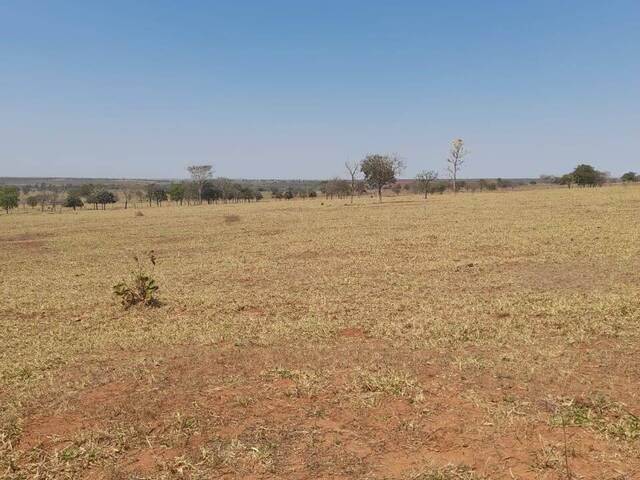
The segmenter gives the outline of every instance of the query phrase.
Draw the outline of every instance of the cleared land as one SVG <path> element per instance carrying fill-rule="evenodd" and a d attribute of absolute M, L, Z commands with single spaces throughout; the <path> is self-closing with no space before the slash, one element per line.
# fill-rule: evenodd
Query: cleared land
<path fill-rule="evenodd" d="M 129 210 L 3 215 L 0 220 L 0 478 L 344 478 L 441 480 L 483 478 L 556 478 L 631 479 L 640 477 L 640 189 L 636 186 L 592 189 L 559 189 L 433 196 L 428 201 L 405 195 L 379 205 L 366 198 L 351 206 L 336 200 L 265 202 L 260 204 L 146 208 L 142 217 Z M 121 309 L 110 289 L 132 269 L 131 255 L 154 248 L 162 307 Z"/>

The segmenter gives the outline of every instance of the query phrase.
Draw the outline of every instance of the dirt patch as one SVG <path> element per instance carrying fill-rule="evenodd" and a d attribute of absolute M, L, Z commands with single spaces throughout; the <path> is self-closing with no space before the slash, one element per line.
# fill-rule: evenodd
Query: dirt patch
<path fill-rule="evenodd" d="M 32 250 L 42 249 L 47 243 L 45 239 L 52 236 L 51 234 L 41 233 L 43 234 L 29 234 L 25 233 L 9 237 L 0 238 L 0 243 L 1 243 L 21 249 Z"/>
<path fill-rule="evenodd" d="M 347 328 L 341 329 L 338 333 L 340 336 L 353 338 L 364 337 L 366 333 L 363 328 L 353 327 L 349 327 Z"/>
<path fill-rule="evenodd" d="M 19 448 L 26 449 L 37 445 L 56 450 L 89 431 L 109 431 L 127 425 L 125 443 L 109 466 L 111 473 L 150 475 L 181 468 L 186 472 L 241 478 L 254 476 L 290 478 L 332 477 L 349 478 L 407 478 L 424 469 L 451 464 L 463 465 L 488 478 L 539 478 L 531 459 L 547 455 L 539 465 L 554 465 L 552 455 L 564 442 L 562 429 L 554 426 L 544 400 L 550 393 L 583 391 L 582 378 L 563 379 L 541 376 L 524 388 L 506 375 L 490 372 L 461 375 L 435 366 L 435 357 L 427 352 L 402 350 L 379 344 L 374 348 L 335 344 L 314 350 L 285 347 L 264 349 L 218 345 L 206 348 L 176 350 L 138 379 L 126 378 L 87 389 L 58 401 L 66 406 L 64 414 L 46 414 L 59 408 L 54 404 L 38 412 L 26 423 Z M 585 476 L 639 468 L 640 463 L 622 455 L 615 443 L 589 429 L 572 427 L 568 433 L 573 473 Z M 588 372 L 591 389 L 605 386 L 616 373 L 593 367 Z M 375 387 L 362 389 L 357 375 L 375 375 Z M 365 334 L 357 327 L 341 330 L 347 337 Z M 594 452 L 610 460 L 593 462 Z"/>
<path fill-rule="evenodd" d="M 18 447 L 24 450 L 36 447 L 51 447 L 69 442 L 73 435 L 85 428 L 90 427 L 95 428 L 96 425 L 89 421 L 85 421 L 82 415 L 44 415 L 29 420 L 25 426 Z"/>
<path fill-rule="evenodd" d="M 546 291 L 559 289 L 569 291 L 612 291 L 625 284 L 633 284 L 638 278 L 636 267 L 632 265 L 623 270 L 611 268 L 611 264 L 595 260 L 583 262 L 555 263 L 537 263 L 513 264 L 501 267 L 505 277 L 510 279 L 514 285 L 521 288 Z"/>

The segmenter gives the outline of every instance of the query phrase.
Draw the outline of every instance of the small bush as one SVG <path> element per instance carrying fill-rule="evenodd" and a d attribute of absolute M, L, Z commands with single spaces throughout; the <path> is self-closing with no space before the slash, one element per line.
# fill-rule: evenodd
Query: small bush
<path fill-rule="evenodd" d="M 140 217 L 144 216 L 143 212 L 139 211 L 136 211 L 135 214 L 136 217 Z"/>
<path fill-rule="evenodd" d="M 148 253 L 149 261 L 152 267 L 151 275 L 143 270 L 142 263 L 137 256 L 133 256 L 137 266 L 137 270 L 131 272 L 132 278 L 130 282 L 122 281 L 113 286 L 114 294 L 119 297 L 124 308 L 127 309 L 134 305 L 141 304 L 152 307 L 160 305 L 155 295 L 159 288 L 156 282 L 151 276 L 155 267 L 156 262 L 156 258 L 153 250 Z"/>

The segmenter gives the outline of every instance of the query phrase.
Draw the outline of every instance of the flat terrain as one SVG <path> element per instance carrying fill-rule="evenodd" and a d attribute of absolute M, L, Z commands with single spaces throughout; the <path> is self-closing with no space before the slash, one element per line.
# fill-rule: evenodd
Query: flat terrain
<path fill-rule="evenodd" d="M 591 189 L 551 189 L 433 196 L 426 201 L 413 195 L 387 199 L 380 205 L 364 197 L 351 206 L 340 200 L 275 201 L 253 204 L 144 208 L 142 217 L 127 209 L 54 213 L 16 213 L 0 216 L 0 478 L 191 479 L 219 478 L 364 479 L 640 479 L 640 187 L 619 187 Z M 123 310 L 110 289 L 133 269 L 132 255 L 154 249 L 161 307 Z"/>

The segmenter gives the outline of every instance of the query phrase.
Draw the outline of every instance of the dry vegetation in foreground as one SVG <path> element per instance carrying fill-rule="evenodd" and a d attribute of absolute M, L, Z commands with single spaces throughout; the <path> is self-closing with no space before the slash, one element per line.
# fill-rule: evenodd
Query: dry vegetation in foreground
<path fill-rule="evenodd" d="M 0 218 L 0 477 L 11 479 L 335 478 L 449 480 L 492 479 L 631 479 L 640 477 L 640 259 L 640 188 L 610 187 L 598 189 L 542 190 L 388 199 L 380 205 L 366 199 L 347 207 L 344 202 L 315 200 L 190 208 L 147 208 L 142 217 L 126 211 L 10 215 Z M 161 306 L 123 309 L 111 289 L 130 269 L 131 255 L 153 249 L 158 259 L 154 274 Z"/>

